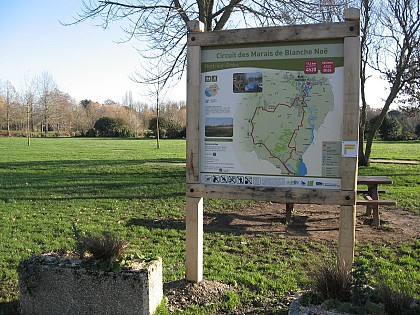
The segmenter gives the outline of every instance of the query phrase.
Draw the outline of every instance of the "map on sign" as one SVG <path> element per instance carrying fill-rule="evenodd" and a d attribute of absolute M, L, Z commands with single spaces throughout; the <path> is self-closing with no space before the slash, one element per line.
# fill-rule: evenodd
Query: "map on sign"
<path fill-rule="evenodd" d="M 201 157 L 200 165 L 201 182 L 210 184 L 335 189 L 340 189 L 341 159 L 342 140 L 341 142 L 343 91 L 343 42 L 323 41 L 309 44 L 299 43 L 295 44 L 249 47 L 237 47 L 218 49 L 203 49 L 202 58 L 201 111 L 200 123 L 201 127 L 200 143 Z"/>

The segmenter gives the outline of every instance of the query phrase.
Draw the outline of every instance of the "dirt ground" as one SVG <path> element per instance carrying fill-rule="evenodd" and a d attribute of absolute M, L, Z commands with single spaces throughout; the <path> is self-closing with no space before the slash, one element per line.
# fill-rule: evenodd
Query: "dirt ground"
<path fill-rule="evenodd" d="M 296 204 L 292 213 L 292 220 L 291 224 L 285 224 L 285 204 L 263 203 L 238 210 L 228 210 L 221 214 L 210 214 L 205 217 L 204 230 L 208 231 L 256 233 L 261 232 L 269 232 L 283 234 L 287 236 L 309 238 L 315 240 L 338 240 L 340 206 Z M 420 216 L 412 212 L 398 209 L 394 207 L 380 207 L 380 218 L 381 224 L 378 228 L 371 226 L 372 218 L 365 215 L 366 210 L 365 206 L 357 206 L 356 233 L 356 240 L 365 241 L 383 240 L 391 242 L 408 240 L 420 236 Z"/>

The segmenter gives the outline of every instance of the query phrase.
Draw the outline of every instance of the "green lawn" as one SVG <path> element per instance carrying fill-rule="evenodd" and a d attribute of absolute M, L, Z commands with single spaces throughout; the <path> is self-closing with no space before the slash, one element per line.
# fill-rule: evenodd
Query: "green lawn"
<path fill-rule="evenodd" d="M 407 209 L 420 214 L 420 164 L 415 164 L 409 165 L 394 163 L 385 164 L 377 163 L 371 163 L 371 167 L 359 167 L 359 175 L 382 175 L 390 177 L 393 181 L 393 185 L 383 187 L 387 193 L 383 198 L 397 200 L 398 207 Z M 372 149 L 372 159 L 403 160 L 420 161 L 420 141 L 378 141 L 374 142 Z"/>
<path fill-rule="evenodd" d="M 409 160 L 420 161 L 420 139 L 415 141 L 374 141 L 372 148 L 372 154 L 371 158 L 374 159 L 404 160 Z"/>
<path fill-rule="evenodd" d="M 19 261 L 33 254 L 56 248 L 73 248 L 74 242 L 70 225 L 75 220 L 84 231 L 111 231 L 130 241 L 130 251 L 163 257 L 164 269 L 164 281 L 183 279 L 185 272 L 185 225 L 184 221 L 185 205 L 185 166 L 150 164 L 146 162 L 185 162 L 185 140 L 162 141 L 159 151 L 154 140 L 126 139 L 35 138 L 28 147 L 24 138 L 0 138 L 0 314 L 13 314 L 18 296 L 16 268 Z M 257 234 L 240 234 L 211 231 L 205 234 L 205 278 L 236 285 L 238 289 L 235 294 L 215 304 L 186 310 L 183 314 L 213 314 L 228 313 L 238 307 L 252 306 L 256 313 L 284 314 L 280 297 L 291 291 L 298 291 L 306 288 L 309 282 L 307 271 L 316 261 L 332 255 L 336 247 L 336 242 L 318 244 L 309 240 L 295 241 L 271 233 Z M 413 279 L 410 293 L 420 298 L 420 293 L 415 291 L 419 284 L 419 241 L 415 239 L 401 245 L 399 250 L 390 249 L 385 253 L 377 253 L 377 248 L 359 244 L 360 258 L 379 257 L 371 265 L 397 283 L 401 279 Z M 419 166 L 414 166 L 374 164 L 372 168 L 360 169 L 361 174 L 385 174 L 391 176 L 395 183 L 389 190 L 390 198 L 396 198 L 400 206 L 419 210 Z M 220 213 L 227 209 L 241 208 L 249 202 L 228 200 L 206 200 L 205 212 Z M 402 260 L 405 267 L 400 268 Z"/>

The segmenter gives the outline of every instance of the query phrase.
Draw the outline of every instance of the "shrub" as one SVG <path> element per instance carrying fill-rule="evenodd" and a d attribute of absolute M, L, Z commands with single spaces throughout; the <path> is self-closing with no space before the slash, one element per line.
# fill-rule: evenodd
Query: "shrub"
<path fill-rule="evenodd" d="M 347 269 L 341 267 L 339 263 L 334 260 L 328 259 L 320 264 L 313 273 L 312 277 L 314 281 L 313 284 L 312 290 L 318 294 L 322 300 L 333 299 L 343 301 L 350 301 L 351 296 L 352 278 L 351 273 L 346 270 Z"/>
<path fill-rule="evenodd" d="M 76 246 L 79 250 L 79 255 L 83 258 L 86 252 L 90 253 L 94 259 L 99 260 L 116 260 L 120 259 L 123 252 L 126 247 L 127 243 L 124 241 L 114 236 L 109 232 L 104 231 L 102 234 L 93 234 L 89 233 L 84 236 L 79 236 Z"/>
<path fill-rule="evenodd" d="M 384 305 L 385 312 L 389 315 L 399 315 L 404 314 L 404 311 L 408 312 L 413 299 L 409 294 L 402 292 L 397 292 L 393 290 L 387 285 L 382 284 L 379 288 L 379 293 L 382 301 Z"/>
<path fill-rule="evenodd" d="M 98 132 L 95 128 L 91 128 L 86 132 L 85 136 L 88 137 L 98 137 Z"/>
<path fill-rule="evenodd" d="M 102 117 L 95 122 L 94 129 L 97 130 L 98 136 L 103 137 L 124 137 L 124 138 L 132 136 L 132 132 L 127 128 L 127 123 L 123 119 L 119 118 L 106 117 Z"/>
<path fill-rule="evenodd" d="M 415 128 L 415 135 L 418 136 L 416 137 L 420 139 L 420 123 L 417 123 L 416 127 Z"/>
<path fill-rule="evenodd" d="M 86 253 L 90 254 L 93 259 L 97 261 L 92 263 L 88 262 L 87 266 L 93 269 L 97 269 L 105 271 L 117 271 L 121 270 L 120 260 L 122 256 L 123 252 L 126 248 L 128 243 L 114 236 L 109 232 L 103 232 L 100 234 L 88 233 L 82 234 L 80 230 L 77 228 L 76 223 L 72 224 L 73 231 L 76 241 L 76 250 L 81 260 L 82 259 L 86 258 Z"/>
<path fill-rule="evenodd" d="M 384 120 L 381 125 L 379 129 L 381 136 L 382 140 L 399 140 L 402 136 L 402 132 L 403 128 L 401 124 L 398 120 L 398 119 L 393 116 L 386 115 Z"/>
<path fill-rule="evenodd" d="M 159 127 L 160 137 L 163 138 L 167 138 L 172 139 L 181 138 L 185 137 L 185 130 L 180 123 L 169 118 L 165 117 L 159 117 Z M 151 130 L 151 135 L 156 136 L 157 136 L 157 127 L 156 129 L 157 118 L 155 117 L 149 121 L 149 130 Z"/>

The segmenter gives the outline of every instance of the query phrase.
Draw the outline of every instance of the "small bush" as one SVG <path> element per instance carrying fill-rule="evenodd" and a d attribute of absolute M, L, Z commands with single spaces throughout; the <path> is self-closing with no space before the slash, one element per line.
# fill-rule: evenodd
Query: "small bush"
<path fill-rule="evenodd" d="M 81 243 L 77 246 L 80 248 L 84 248 L 86 252 L 92 254 L 93 258 L 97 260 L 103 260 L 107 261 L 112 259 L 119 260 L 127 244 L 126 242 L 113 236 L 110 232 L 104 232 L 99 235 L 92 234 L 88 234 L 77 241 Z"/>
<path fill-rule="evenodd" d="M 97 234 L 87 233 L 83 236 L 80 231 L 73 222 L 73 229 L 76 240 L 76 249 L 81 259 L 84 258 L 86 253 L 90 253 L 95 260 L 112 261 L 121 259 L 122 254 L 124 250 L 127 246 L 127 242 L 118 238 L 114 236 L 109 232 L 104 232 L 101 234 Z"/>
<path fill-rule="evenodd" d="M 90 128 L 85 134 L 86 137 L 98 137 L 98 131 L 94 128 Z"/>
<path fill-rule="evenodd" d="M 333 299 L 341 301 L 350 301 L 351 296 L 352 278 L 351 273 L 346 270 L 347 269 L 341 267 L 336 261 L 330 260 L 325 260 L 320 264 L 314 272 L 312 276 L 313 280 L 314 280 L 312 290 L 318 294 L 322 300 L 326 300 Z"/>
<path fill-rule="evenodd" d="M 412 303 L 413 299 L 410 295 L 403 292 L 397 292 L 393 290 L 387 285 L 381 285 L 378 290 L 384 305 L 385 312 L 389 315 L 397 315 L 404 314 L 404 311 L 409 311 L 411 303 Z"/>
<path fill-rule="evenodd" d="M 97 136 L 104 137 L 116 137 L 125 138 L 132 137 L 134 133 L 128 129 L 127 124 L 123 119 L 119 118 L 106 117 L 102 117 L 95 122 L 94 128 L 97 132 Z"/>

